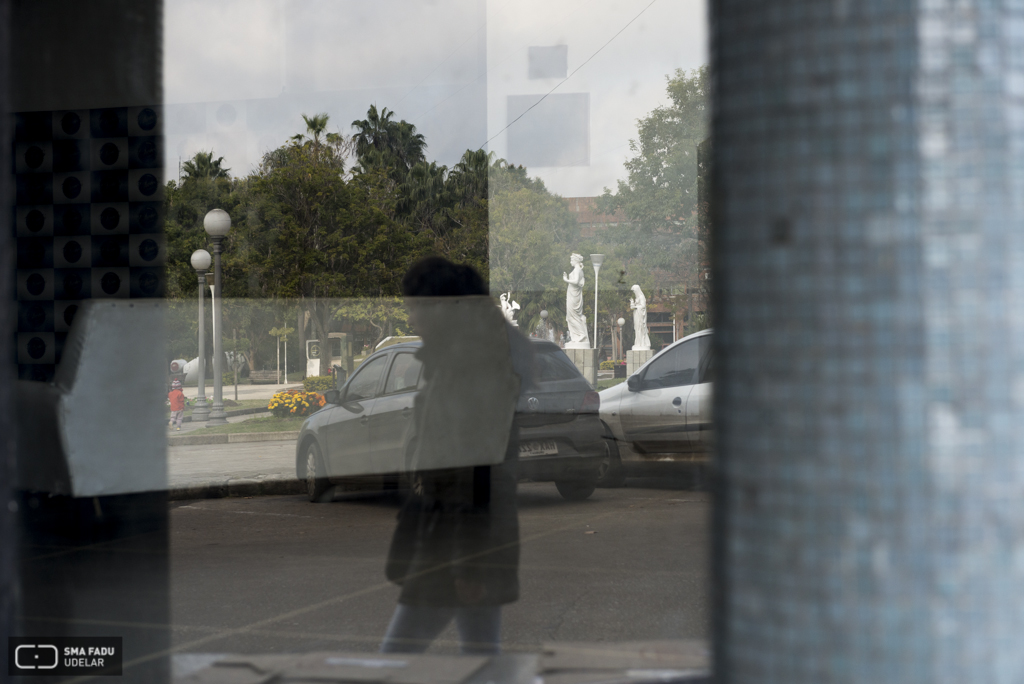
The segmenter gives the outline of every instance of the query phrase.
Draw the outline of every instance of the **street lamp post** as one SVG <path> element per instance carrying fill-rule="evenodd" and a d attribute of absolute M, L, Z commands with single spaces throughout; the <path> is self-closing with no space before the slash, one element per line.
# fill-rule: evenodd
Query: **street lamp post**
<path fill-rule="evenodd" d="M 595 275 L 595 294 L 594 317 L 594 348 L 597 349 L 599 344 L 597 336 L 598 324 L 598 288 L 599 272 L 604 259 L 606 255 L 600 254 L 592 254 L 590 255 Z"/>
<path fill-rule="evenodd" d="M 205 249 L 195 250 L 191 256 L 191 264 L 198 276 L 198 376 L 197 399 L 192 414 L 192 422 L 205 422 L 211 413 L 205 397 L 205 319 L 204 294 L 206 275 L 212 260 L 210 255 Z"/>
<path fill-rule="evenodd" d="M 223 354 L 222 335 L 222 315 L 221 263 L 222 243 L 231 228 L 231 218 L 223 209 L 213 209 L 204 217 L 204 227 L 213 244 L 214 260 L 214 299 L 213 306 L 214 358 L 214 397 L 212 410 L 209 416 L 209 424 L 223 424 L 227 422 L 223 406 L 222 389 Z"/>
<path fill-rule="evenodd" d="M 622 327 L 626 320 L 621 317 L 616 320 L 618 327 L 619 349 L 619 360 L 624 360 L 624 350 L 622 338 Z"/>

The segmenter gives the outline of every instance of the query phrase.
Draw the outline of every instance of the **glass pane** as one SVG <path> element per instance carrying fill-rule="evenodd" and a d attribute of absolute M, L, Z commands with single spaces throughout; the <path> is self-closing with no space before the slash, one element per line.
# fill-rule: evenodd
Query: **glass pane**
<path fill-rule="evenodd" d="M 392 364 L 385 387 L 385 394 L 389 394 L 414 389 L 418 383 L 422 365 L 413 353 L 399 353 Z"/>
<path fill-rule="evenodd" d="M 353 401 L 363 399 L 372 398 L 375 394 L 379 385 L 380 378 L 384 371 L 387 357 L 383 356 L 370 361 L 366 366 L 360 368 L 350 383 L 345 396 L 345 401 Z"/>
<path fill-rule="evenodd" d="M 645 388 L 673 387 L 693 384 L 700 358 L 700 339 L 696 339 L 684 343 L 664 353 L 652 362 L 645 373 L 643 383 Z"/>

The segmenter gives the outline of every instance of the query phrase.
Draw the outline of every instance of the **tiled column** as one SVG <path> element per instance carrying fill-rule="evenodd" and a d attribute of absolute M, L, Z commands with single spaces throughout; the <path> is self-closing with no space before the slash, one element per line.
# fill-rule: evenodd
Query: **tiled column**
<path fill-rule="evenodd" d="M 721 357 L 716 399 L 720 473 L 715 520 L 715 637 L 717 681 L 797 684 L 853 682 L 1024 682 L 1024 271 L 1024 5 L 1018 2 L 871 0 L 722 0 L 712 5 L 712 50 L 715 73 L 716 338 Z"/>

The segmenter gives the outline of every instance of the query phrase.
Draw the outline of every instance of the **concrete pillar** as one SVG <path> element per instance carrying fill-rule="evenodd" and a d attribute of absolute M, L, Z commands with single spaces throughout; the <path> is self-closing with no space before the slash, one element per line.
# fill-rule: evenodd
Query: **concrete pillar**
<path fill-rule="evenodd" d="M 643 351 L 637 350 L 630 350 L 626 352 L 627 368 L 627 377 L 632 375 L 644 365 L 647 361 L 651 359 L 654 353 L 652 349 Z"/>
<path fill-rule="evenodd" d="M 579 349 L 567 348 L 563 350 L 592 387 L 596 388 L 597 384 L 597 373 L 598 365 L 596 359 L 597 349 Z"/>
<path fill-rule="evenodd" d="M 721 354 L 715 400 L 719 450 L 714 542 L 716 682 L 777 683 L 1024 681 L 1024 355 L 1024 5 L 974 1 L 721 0 L 712 4 L 712 57 L 715 74 L 716 343 Z"/>

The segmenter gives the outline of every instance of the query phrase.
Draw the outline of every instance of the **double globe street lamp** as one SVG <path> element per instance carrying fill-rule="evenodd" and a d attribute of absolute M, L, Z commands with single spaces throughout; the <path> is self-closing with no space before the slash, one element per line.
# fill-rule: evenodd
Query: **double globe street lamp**
<path fill-rule="evenodd" d="M 221 302 L 222 298 L 221 281 L 221 261 L 220 256 L 223 250 L 222 243 L 230 230 L 231 222 L 229 214 L 221 209 L 213 209 L 204 217 L 204 227 L 212 243 L 214 256 L 214 289 L 213 298 L 214 390 L 213 404 L 208 423 L 212 425 L 227 423 L 226 415 L 224 411 L 222 393 L 222 376 L 223 364 Z"/>
<path fill-rule="evenodd" d="M 206 275 L 212 261 L 211 255 L 205 250 L 200 249 L 193 252 L 190 261 L 198 276 L 198 384 L 197 401 L 192 413 L 192 422 L 204 422 L 208 420 L 210 414 L 210 410 L 205 397 L 205 326 L 204 293 L 206 285 Z"/>

